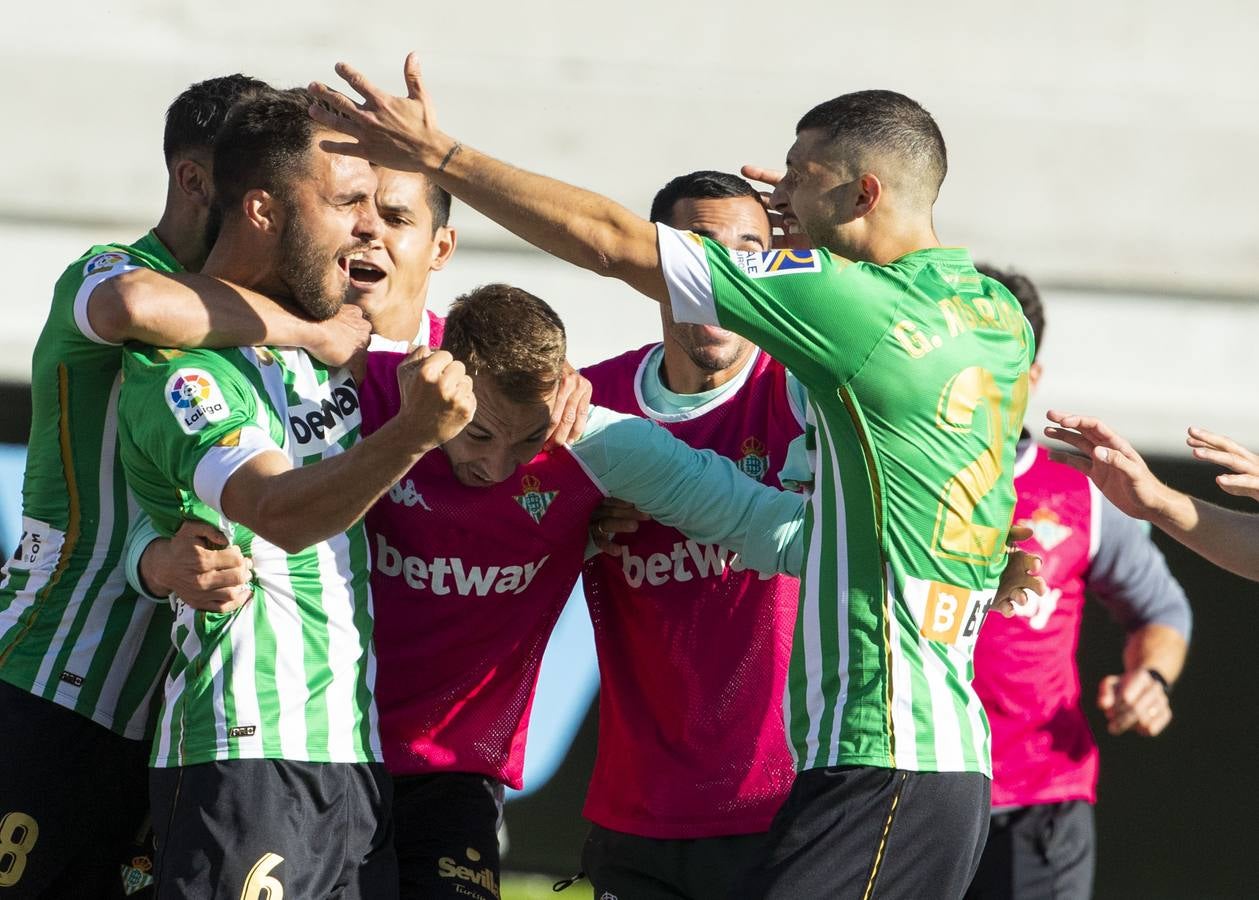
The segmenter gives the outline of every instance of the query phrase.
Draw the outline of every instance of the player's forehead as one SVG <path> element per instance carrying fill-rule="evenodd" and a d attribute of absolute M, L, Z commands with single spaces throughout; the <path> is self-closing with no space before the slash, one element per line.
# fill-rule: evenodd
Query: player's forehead
<path fill-rule="evenodd" d="M 788 166 L 799 169 L 807 167 L 811 164 L 818 164 L 834 155 L 836 149 L 834 141 L 821 129 L 807 129 L 799 132 L 786 154 L 785 161 Z"/>
<path fill-rule="evenodd" d="M 755 240 L 767 247 L 770 234 L 768 217 L 759 199 L 747 196 L 719 198 L 681 198 L 674 204 L 670 223 L 673 227 L 712 236 L 719 240 Z"/>
<path fill-rule="evenodd" d="M 476 410 L 470 424 L 495 436 L 515 441 L 523 440 L 549 425 L 551 412 L 550 401 L 523 402 L 509 398 L 493 378 L 484 376 L 479 377 L 473 376 L 473 390 L 477 403 Z"/>
<path fill-rule="evenodd" d="M 406 213 L 418 216 L 427 210 L 426 198 L 428 187 L 428 183 L 424 176 L 417 173 L 406 173 L 388 169 L 378 168 L 374 171 L 377 179 L 376 204 L 381 213 L 390 212 Z"/>
<path fill-rule="evenodd" d="M 374 196 L 378 186 L 377 175 L 372 166 L 365 160 L 327 151 L 321 144 L 326 140 L 335 139 L 336 135 L 329 132 L 316 132 L 307 153 L 304 181 L 329 199 L 343 201 L 353 198 Z"/>

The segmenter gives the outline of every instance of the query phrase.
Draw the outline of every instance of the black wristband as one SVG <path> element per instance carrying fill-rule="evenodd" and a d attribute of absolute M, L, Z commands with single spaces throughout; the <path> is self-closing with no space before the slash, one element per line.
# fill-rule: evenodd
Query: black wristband
<path fill-rule="evenodd" d="M 1162 688 L 1166 696 L 1170 699 L 1171 691 L 1171 686 L 1167 679 L 1157 670 L 1153 668 L 1147 668 L 1146 671 Z"/>

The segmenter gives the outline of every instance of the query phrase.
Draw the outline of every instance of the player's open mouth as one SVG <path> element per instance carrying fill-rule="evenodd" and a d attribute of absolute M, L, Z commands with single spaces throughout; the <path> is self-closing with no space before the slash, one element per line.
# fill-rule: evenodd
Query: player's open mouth
<path fill-rule="evenodd" d="M 362 259 L 356 259 L 350 258 L 348 265 L 348 270 L 351 283 L 355 288 L 366 289 L 376 284 L 385 278 L 385 271 L 375 264 Z"/>

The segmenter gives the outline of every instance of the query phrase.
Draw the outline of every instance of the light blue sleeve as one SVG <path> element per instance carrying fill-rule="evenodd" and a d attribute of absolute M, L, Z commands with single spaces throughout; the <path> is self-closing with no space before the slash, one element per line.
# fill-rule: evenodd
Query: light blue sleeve
<path fill-rule="evenodd" d="M 593 406 L 583 437 L 569 447 L 579 461 L 608 495 L 628 501 L 660 523 L 677 528 L 695 541 L 719 545 L 739 553 L 747 567 L 763 572 L 798 575 L 802 564 L 804 505 L 802 497 L 763 485 L 742 473 L 732 461 L 711 450 L 695 450 L 653 422 Z"/>
<path fill-rule="evenodd" d="M 149 515 L 141 509 L 130 524 L 124 548 L 125 575 L 129 584 L 143 597 L 155 603 L 168 603 L 168 597 L 157 597 L 149 593 L 141 577 L 139 569 L 141 557 L 150 544 L 155 540 L 166 539 L 155 527 Z"/>

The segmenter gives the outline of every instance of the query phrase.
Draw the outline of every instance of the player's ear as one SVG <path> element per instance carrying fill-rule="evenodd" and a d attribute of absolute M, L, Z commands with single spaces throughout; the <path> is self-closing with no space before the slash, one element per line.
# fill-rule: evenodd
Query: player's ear
<path fill-rule="evenodd" d="M 453 227 L 443 226 L 435 229 L 432 245 L 432 256 L 430 264 L 430 271 L 438 271 L 445 267 L 453 255 L 457 242 L 457 232 Z"/>
<path fill-rule="evenodd" d="M 190 158 L 181 158 L 175 163 L 172 172 L 176 184 L 181 193 L 201 207 L 208 208 L 212 200 L 212 180 L 208 170 L 202 163 Z"/>
<path fill-rule="evenodd" d="M 857 217 L 862 217 L 870 214 L 876 208 L 882 197 L 882 186 L 878 177 L 871 173 L 865 173 L 858 178 L 860 189 L 857 197 L 855 213 Z"/>
<path fill-rule="evenodd" d="M 1035 361 L 1030 364 L 1028 375 L 1029 388 L 1034 390 L 1042 375 L 1042 367 L 1039 362 Z"/>
<path fill-rule="evenodd" d="M 283 207 L 273 195 L 261 188 L 256 188 L 247 192 L 242 200 L 243 209 L 246 220 L 255 228 L 268 234 L 278 235 L 283 225 Z"/>

